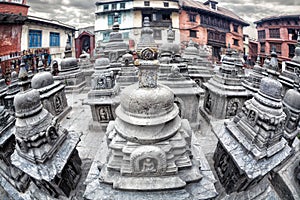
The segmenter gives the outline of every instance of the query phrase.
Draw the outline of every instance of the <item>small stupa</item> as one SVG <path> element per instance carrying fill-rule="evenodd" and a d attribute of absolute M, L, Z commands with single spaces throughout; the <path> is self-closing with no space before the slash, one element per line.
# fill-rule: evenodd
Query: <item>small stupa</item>
<path fill-rule="evenodd" d="M 5 105 L 4 100 L 5 97 L 7 93 L 8 87 L 5 82 L 5 80 L 2 75 L 2 73 L 0 73 L 0 106 L 4 106 Z"/>
<path fill-rule="evenodd" d="M 73 189 L 75 189 L 81 174 L 81 160 L 76 149 L 77 144 L 80 140 L 78 134 L 74 132 L 70 132 L 59 125 L 58 121 L 42 106 L 40 95 L 38 90 L 30 88 L 28 78 L 25 71 L 19 74 L 20 79 L 21 91 L 14 97 L 15 115 L 16 117 L 15 128 L 16 148 L 11 156 L 11 161 L 13 165 L 29 176 L 36 188 L 30 187 L 24 193 L 30 193 L 30 199 L 44 199 L 57 198 L 61 196 L 69 197 Z"/>

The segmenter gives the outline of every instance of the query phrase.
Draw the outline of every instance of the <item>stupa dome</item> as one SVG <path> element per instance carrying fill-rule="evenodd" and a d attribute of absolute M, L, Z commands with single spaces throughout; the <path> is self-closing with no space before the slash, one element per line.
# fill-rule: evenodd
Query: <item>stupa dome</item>
<path fill-rule="evenodd" d="M 63 71 L 67 70 L 66 71 L 69 69 L 72 69 L 78 67 L 77 61 L 76 58 L 70 57 L 68 58 L 66 58 L 61 61 L 61 70 Z"/>
<path fill-rule="evenodd" d="M 299 113 L 300 111 L 300 103 L 299 98 L 300 100 L 300 94 L 297 90 L 293 89 L 289 89 L 286 93 L 283 100 L 283 104 L 289 108 L 290 109 L 294 109 L 298 111 Z"/>
<path fill-rule="evenodd" d="M 96 58 L 95 65 L 96 66 L 106 66 L 110 64 L 110 60 L 108 58 L 102 57 L 97 59 Z"/>
<path fill-rule="evenodd" d="M 35 89 L 37 89 L 45 87 L 50 85 L 54 83 L 54 80 L 52 74 L 49 72 L 41 72 L 39 73 L 38 73 L 32 78 L 31 83 L 31 87 Z"/>
<path fill-rule="evenodd" d="M 22 118 L 34 115 L 40 112 L 41 111 L 43 106 L 42 106 L 40 98 L 40 94 L 37 90 L 33 89 L 28 90 L 24 91 L 18 93 L 15 97 L 14 99 L 15 113 L 16 117 L 21 118 Z"/>
<path fill-rule="evenodd" d="M 172 91 L 168 87 L 158 84 L 156 89 L 150 88 L 139 88 L 138 82 L 124 89 L 121 95 L 121 100 L 120 105 L 117 109 L 116 114 L 117 112 L 118 117 L 130 124 L 143 125 L 154 125 L 161 124 L 165 122 L 169 121 L 175 118 L 179 112 L 177 107 L 174 103 L 174 95 Z"/>
<path fill-rule="evenodd" d="M 261 79 L 260 92 L 265 95 L 276 99 L 280 99 L 281 97 L 282 88 L 282 84 L 280 82 L 268 77 Z"/>

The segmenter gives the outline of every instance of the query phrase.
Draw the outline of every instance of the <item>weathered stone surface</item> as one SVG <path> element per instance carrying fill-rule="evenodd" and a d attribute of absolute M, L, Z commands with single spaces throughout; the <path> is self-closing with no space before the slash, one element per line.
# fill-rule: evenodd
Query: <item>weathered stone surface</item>
<path fill-rule="evenodd" d="M 242 81 L 243 86 L 247 89 L 252 96 L 254 96 L 254 94 L 258 92 L 260 86 L 260 82 L 262 78 L 267 77 L 267 73 L 265 69 L 260 66 L 260 57 L 258 56 L 256 63 L 253 68 L 252 72 L 246 79 Z"/>
<path fill-rule="evenodd" d="M 77 184 L 81 174 L 81 162 L 76 147 L 79 141 L 79 135 L 73 132 L 69 132 L 58 124 L 55 118 L 46 110 L 42 107 L 40 96 L 38 91 L 34 89 L 28 89 L 24 84 L 22 91 L 16 95 L 14 101 L 16 121 L 16 129 L 15 133 L 16 141 L 16 148 L 11 157 L 12 164 L 28 175 L 34 184 L 44 192 L 45 196 L 51 196 L 57 198 L 60 196 L 69 196 L 72 190 L 74 190 Z"/>
<path fill-rule="evenodd" d="M 31 81 L 31 87 L 38 90 L 40 93 L 41 100 L 43 105 L 46 110 L 52 114 L 52 115 L 57 117 L 58 121 L 61 121 L 63 117 L 67 115 L 70 111 L 72 108 L 68 105 L 65 93 L 65 85 L 64 85 L 59 81 L 54 81 L 54 79 L 51 73 L 49 72 L 40 72 L 35 75 L 34 76 Z"/>
<path fill-rule="evenodd" d="M 104 54 L 109 58 L 110 62 L 114 63 L 118 63 L 120 62 L 123 55 L 128 51 L 129 47 L 130 46 L 126 43 L 124 41 L 122 37 L 122 33 L 119 32 L 119 26 L 118 21 L 119 17 L 118 13 L 115 13 L 114 19 L 114 23 L 112 28 L 113 30 L 114 31 L 110 33 L 110 37 L 109 42 L 105 45 Z"/>
<path fill-rule="evenodd" d="M 166 190 L 172 195 L 177 194 L 179 199 L 204 199 L 211 198 L 217 195 L 213 185 L 214 179 L 205 159 L 196 143 L 193 132 L 187 120 L 181 119 L 178 115 L 179 109 L 174 103 L 174 95 L 168 87 L 157 84 L 157 72 L 159 64 L 155 59 L 155 49 L 145 48 L 141 54 L 141 59 L 139 62 L 139 82 L 127 87 L 122 91 L 120 104 L 116 111 L 117 118 L 109 123 L 105 137 L 106 143 L 103 142 L 93 163 L 92 167 L 86 180 L 87 186 L 84 197 L 87 199 L 108 199 L 112 197 L 116 199 L 120 198 L 119 195 L 124 199 L 134 196 L 138 198 L 143 195 L 147 198 L 166 199 L 170 199 L 171 196 L 165 194 L 164 190 Z M 107 183 L 113 187 L 106 187 Z"/>
<path fill-rule="evenodd" d="M 204 48 L 205 47 L 203 47 L 199 49 L 196 48 L 195 45 L 191 39 L 187 47 L 184 51 L 182 55 L 183 60 L 188 63 L 188 74 L 201 88 L 203 83 L 208 81 L 213 75 L 213 68 L 212 63 L 208 61 L 208 55 Z"/>
<path fill-rule="evenodd" d="M 234 117 L 237 113 L 241 111 L 242 106 L 245 101 L 250 98 L 250 95 L 242 85 L 242 81 L 245 77 L 244 71 L 242 67 L 241 61 L 234 54 L 230 48 L 227 51 L 227 55 L 223 58 L 223 62 L 217 73 L 206 83 L 204 83 L 205 90 L 205 94 L 202 112 L 213 117 L 217 119 L 225 119 Z"/>
<path fill-rule="evenodd" d="M 11 82 L 6 93 L 6 96 L 4 98 L 4 102 L 5 108 L 9 114 L 13 115 L 15 111 L 13 103 L 15 95 L 20 91 L 20 89 L 18 85 L 18 76 L 17 72 L 13 71 L 11 75 Z"/>
<path fill-rule="evenodd" d="M 67 92 L 78 92 L 82 91 L 86 83 L 84 75 L 82 71 L 79 67 L 76 58 L 74 58 L 70 56 L 65 56 L 65 58 L 61 60 L 60 64 L 60 68 L 58 70 L 58 74 L 55 74 L 54 79 L 55 81 L 59 81 L 66 85 L 65 90 Z M 67 49 L 68 45 L 67 43 L 66 49 Z M 67 51 L 71 51 L 71 49 L 69 50 L 65 50 Z"/>
<path fill-rule="evenodd" d="M 291 61 L 287 61 L 286 64 L 285 69 L 284 69 L 279 77 L 279 81 L 281 82 L 283 86 L 283 90 L 282 94 L 285 95 L 286 91 L 289 89 L 293 89 L 295 82 L 299 82 L 298 78 L 300 71 L 300 33 L 298 33 L 297 44 L 295 50 L 295 55 L 292 59 Z"/>

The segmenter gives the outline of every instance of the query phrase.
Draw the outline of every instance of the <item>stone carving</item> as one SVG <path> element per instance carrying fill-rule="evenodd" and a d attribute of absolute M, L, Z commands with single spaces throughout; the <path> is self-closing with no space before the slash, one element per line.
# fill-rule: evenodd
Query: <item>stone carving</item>
<path fill-rule="evenodd" d="M 256 63 L 253 68 L 252 72 L 242 83 L 245 88 L 249 91 L 252 96 L 256 93 L 258 92 L 260 86 L 260 82 L 262 78 L 267 77 L 267 74 L 266 69 L 261 67 L 260 64 L 260 58 L 258 55 Z"/>
<path fill-rule="evenodd" d="M 60 121 L 71 109 L 70 105 L 69 107 L 67 101 L 67 99 L 65 93 L 65 86 L 59 81 L 54 81 L 54 79 L 51 73 L 49 72 L 40 72 L 36 74 L 35 74 L 31 81 L 31 84 L 32 88 L 37 89 L 40 93 L 42 103 L 45 109 L 52 114 L 52 115 L 57 117 L 58 121 Z"/>
<path fill-rule="evenodd" d="M 60 67 L 59 71 L 57 76 L 54 76 L 54 80 L 59 81 L 65 84 L 66 85 L 65 90 L 67 92 L 80 92 L 86 84 L 85 77 L 81 69 L 79 68 L 78 63 L 76 58 L 72 57 L 72 52 L 69 48 L 67 42 L 65 54 L 69 56 L 65 56 L 65 58 L 61 60 Z"/>
<path fill-rule="evenodd" d="M 111 106 L 107 105 L 109 106 L 102 106 L 98 108 L 98 114 L 100 123 L 101 122 L 110 122 L 108 121 L 113 120 L 111 109 Z"/>
<path fill-rule="evenodd" d="M 247 190 L 252 186 L 258 184 L 266 174 L 270 173 L 274 168 L 282 163 L 286 158 L 290 156 L 292 152 L 286 141 L 283 137 L 283 126 L 286 120 L 286 116 L 283 111 L 283 106 L 281 102 L 281 95 L 282 85 L 277 81 L 268 77 L 262 79 L 259 91 L 255 94 L 253 98 L 245 102 L 241 110 L 231 121 L 227 122 L 223 125 L 211 123 L 219 140 L 217 148 L 214 155 L 215 167 L 221 183 L 224 187 L 227 193 L 239 192 Z"/>
<path fill-rule="evenodd" d="M 16 129 L 15 133 L 16 139 L 16 148 L 11 157 L 13 165 L 28 175 L 35 185 L 41 189 L 41 192 L 45 192 L 50 196 L 57 198 L 61 195 L 64 196 L 69 196 L 71 191 L 76 188 L 81 172 L 80 168 L 81 162 L 76 147 L 79 141 L 79 135 L 75 133 L 69 133 L 69 131 L 63 128 L 57 123 L 57 119 L 52 116 L 48 111 L 43 108 L 39 92 L 34 89 L 27 89 L 26 85 L 23 85 L 22 91 L 15 96 L 14 103 L 16 110 Z M 74 166 L 79 170 L 71 173 L 68 168 L 70 165 Z"/>
<path fill-rule="evenodd" d="M 182 57 L 182 58 L 188 65 L 188 73 L 191 78 L 196 82 L 197 80 L 198 85 L 202 87 L 202 83 L 206 82 L 212 77 L 214 73 L 212 64 L 208 59 L 209 55 L 207 51 L 204 47 L 199 47 L 199 50 L 195 45 L 195 44 L 191 39 L 188 43 L 188 45 L 183 52 Z"/>
<path fill-rule="evenodd" d="M 279 81 L 282 83 L 283 87 L 283 94 L 284 96 L 288 89 L 293 89 L 294 85 L 294 83 L 298 84 L 299 80 L 298 80 L 300 68 L 300 32 L 298 32 L 297 44 L 295 50 L 295 55 L 292 59 L 291 61 L 286 61 L 286 65 L 285 68 L 279 77 Z"/>
<path fill-rule="evenodd" d="M 228 101 L 228 102 L 226 114 L 228 118 L 235 116 L 240 110 L 241 109 L 240 100 L 236 98 L 234 98 Z"/>
<path fill-rule="evenodd" d="M 177 106 L 174 103 L 174 93 L 166 86 L 157 83 L 157 74 L 159 63 L 155 60 L 148 60 L 153 58 L 153 51 L 150 56 L 148 53 L 139 60 L 139 82 L 127 87 L 122 91 L 120 104 L 116 110 L 117 118 L 109 123 L 106 134 L 106 142 L 96 156 L 94 165 L 97 165 L 97 158 L 105 161 L 102 165 L 98 165 L 97 169 L 94 168 L 89 176 L 93 176 L 94 181 L 90 182 L 87 187 L 84 197 L 87 199 L 92 199 L 103 191 L 103 186 L 110 183 L 114 186 L 104 189 L 107 193 L 116 192 L 120 192 L 124 198 L 130 198 L 130 192 L 140 193 L 141 196 L 145 191 L 155 191 L 160 193 L 164 190 L 176 189 L 181 188 L 184 193 L 188 195 L 199 195 L 196 188 L 205 188 L 206 191 L 214 191 L 210 181 L 207 180 L 202 182 L 203 175 L 199 164 L 203 161 L 197 160 L 196 151 L 193 147 L 197 148 L 192 142 L 193 133 L 187 120 L 182 120 L 178 115 L 179 111 Z M 194 183 L 197 183 L 190 193 L 186 187 L 188 183 L 192 188 Z M 204 198 L 210 198 L 215 195 L 211 193 Z M 199 185 L 205 184 L 205 187 Z M 102 152 L 106 152 L 104 156 Z M 196 197 L 200 199 L 203 197 Z"/>
<path fill-rule="evenodd" d="M 202 84 L 205 88 L 205 92 L 210 94 L 205 95 L 206 99 L 200 111 L 205 115 L 211 115 L 207 117 L 213 117 L 218 119 L 222 119 L 231 118 L 240 111 L 242 105 L 246 100 L 250 98 L 250 93 L 243 87 L 242 81 L 245 77 L 243 66 L 240 59 L 230 48 L 228 48 L 224 57 L 221 65 L 218 72 L 207 82 Z M 208 98 L 212 99 L 210 102 Z M 213 101 L 213 104 L 209 103 Z"/>
<path fill-rule="evenodd" d="M 153 146 L 142 146 L 144 147 L 140 147 L 133 151 L 130 158 L 130 162 L 133 169 L 133 174 L 137 176 L 160 176 L 165 174 L 166 172 L 167 167 L 166 154 L 160 148 Z"/>
<path fill-rule="evenodd" d="M 105 46 L 104 53 L 109 59 L 111 63 L 118 63 L 122 60 L 120 60 L 124 54 L 128 51 L 129 47 L 129 45 L 125 42 L 124 41 L 122 37 L 122 33 L 119 32 L 119 22 L 118 24 L 119 14 L 117 13 L 115 13 L 114 19 L 114 23 L 112 28 L 113 30 L 114 31 L 110 33 L 110 37 L 109 41 Z"/>
<path fill-rule="evenodd" d="M 20 89 L 18 85 L 18 76 L 17 72 L 13 71 L 11 75 L 11 82 L 9 86 L 5 97 L 4 98 L 5 109 L 6 109 L 9 114 L 13 115 L 15 111 L 15 109 L 13 103 L 15 95 L 20 91 Z"/>
<path fill-rule="evenodd" d="M 283 100 L 284 110 L 285 114 L 287 115 L 286 120 L 284 126 L 284 136 L 285 138 L 289 143 L 291 146 L 295 138 L 299 133 L 300 131 L 299 123 L 300 117 L 299 119 L 300 109 L 300 105 L 298 100 L 300 96 L 300 94 L 297 87 L 294 89 L 289 89 L 286 93 Z"/>
<path fill-rule="evenodd" d="M 16 191 L 15 192 L 24 192 L 28 188 L 30 181 L 29 177 L 23 172 L 14 166 L 12 165 L 10 156 L 15 149 L 15 137 L 13 134 L 13 130 L 15 119 L 8 114 L 5 110 L 4 107 L 0 106 L 0 183 L 3 188 L 8 192 L 13 192 L 9 187 L 13 187 Z"/>

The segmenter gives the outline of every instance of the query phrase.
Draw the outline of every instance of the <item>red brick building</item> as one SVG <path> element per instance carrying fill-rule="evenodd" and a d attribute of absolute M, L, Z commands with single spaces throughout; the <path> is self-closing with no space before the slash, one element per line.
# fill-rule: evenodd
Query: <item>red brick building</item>
<path fill-rule="evenodd" d="M 214 0 L 209 0 L 204 3 L 198 1 L 190 0 L 181 1 L 180 18 L 179 20 L 180 24 L 180 35 L 181 43 L 185 44 L 191 39 L 201 45 L 207 45 L 212 47 L 213 56 L 216 60 L 220 59 L 220 55 L 225 48 L 230 44 L 232 48 L 237 50 L 239 52 L 243 52 L 243 27 L 249 26 L 249 24 L 232 12 L 224 8 L 218 6 L 218 2 Z"/>
<path fill-rule="evenodd" d="M 300 28 L 300 15 L 287 15 L 283 16 L 279 15 L 280 16 L 275 16 L 264 18 L 258 21 L 254 22 L 256 24 L 256 28 L 258 33 L 258 38 L 259 44 L 258 51 L 261 55 L 263 61 L 266 56 L 270 55 L 272 48 L 276 48 L 276 50 L 279 60 L 279 62 L 291 59 L 294 55 L 295 45 L 297 42 L 297 35 Z"/>
<path fill-rule="evenodd" d="M 26 0 L 7 0 L 5 1 L 0 1 L 0 34 L 0 62 L 3 73 L 5 73 L 5 69 L 10 66 L 10 60 L 20 56 L 21 46 L 22 26 L 27 18 L 28 8 L 30 7 L 26 4 Z"/>

